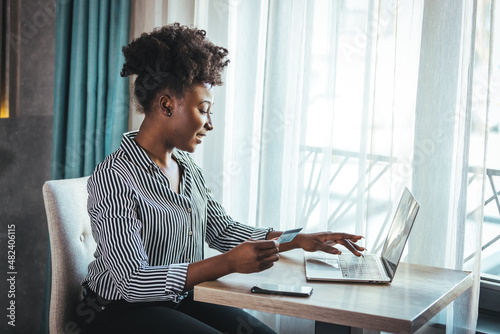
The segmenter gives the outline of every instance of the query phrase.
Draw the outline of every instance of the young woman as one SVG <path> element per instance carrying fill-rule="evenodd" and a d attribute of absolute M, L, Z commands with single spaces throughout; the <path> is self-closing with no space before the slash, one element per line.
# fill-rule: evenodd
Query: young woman
<path fill-rule="evenodd" d="M 230 273 L 250 273 L 269 269 L 279 258 L 278 252 L 300 247 L 308 251 L 322 250 L 331 253 L 340 253 L 333 245 L 341 244 L 358 256 L 365 249 L 355 244 L 362 236 L 328 232 L 309 234 L 300 234 L 291 242 L 279 245 L 273 240 L 282 233 L 271 229 L 255 228 L 234 221 L 214 198 L 206 185 L 202 170 L 195 164 L 187 152 L 193 152 L 213 128 L 211 113 L 214 98 L 212 87 L 222 84 L 221 73 L 228 63 L 226 49 L 214 45 L 205 38 L 205 31 L 174 24 L 140 36 L 123 49 L 125 63 L 121 73 L 124 77 L 135 74 L 134 95 L 145 118 L 139 130 L 124 134 L 120 148 L 98 165 L 88 182 L 88 209 L 97 246 L 94 261 L 89 265 L 88 274 L 82 283 L 84 290 L 83 305 L 93 303 L 93 313 L 79 312 L 83 332 L 96 333 L 233 333 L 242 328 L 242 318 L 254 333 L 272 333 L 270 329 L 241 310 L 193 301 L 191 289 L 198 283 L 219 278 Z M 203 242 L 223 253 L 204 260 Z"/>

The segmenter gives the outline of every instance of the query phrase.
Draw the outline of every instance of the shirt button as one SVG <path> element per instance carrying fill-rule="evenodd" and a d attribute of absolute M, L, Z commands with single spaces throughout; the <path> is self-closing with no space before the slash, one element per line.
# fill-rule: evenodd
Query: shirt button
<path fill-rule="evenodd" d="M 190 231 L 188 232 L 189 236 L 192 236 L 193 232 L 194 231 Z"/>
<path fill-rule="evenodd" d="M 190 262 L 190 258 L 186 258 L 186 262 Z"/>
<path fill-rule="evenodd" d="M 190 209 L 189 207 L 187 210 L 188 213 L 191 213 L 192 211 L 191 207 Z"/>

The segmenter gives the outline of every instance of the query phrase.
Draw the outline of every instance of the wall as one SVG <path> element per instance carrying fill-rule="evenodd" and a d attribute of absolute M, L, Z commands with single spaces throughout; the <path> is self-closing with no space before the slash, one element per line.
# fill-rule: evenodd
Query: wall
<path fill-rule="evenodd" d="M 46 276 L 47 242 L 47 227 L 41 189 L 44 182 L 50 178 L 50 169 L 52 134 L 53 96 L 55 42 L 55 0 L 22 0 L 21 17 L 21 54 L 20 109 L 16 118 L 8 119 L 0 119 L 0 311 L 0 333 L 38 333 L 40 328 Z M 7 260 L 7 225 L 15 224 L 15 249 L 16 253 L 15 298 L 9 298 L 7 294 L 10 287 L 7 282 L 8 275 Z M 8 325 L 7 310 L 9 300 L 15 300 L 15 327 Z"/>

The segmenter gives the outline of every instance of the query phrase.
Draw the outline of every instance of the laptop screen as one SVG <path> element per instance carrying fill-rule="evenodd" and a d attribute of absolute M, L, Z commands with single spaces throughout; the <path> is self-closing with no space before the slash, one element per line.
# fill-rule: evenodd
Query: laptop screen
<path fill-rule="evenodd" d="M 405 188 L 402 196 L 394 216 L 392 224 L 385 242 L 381 256 L 387 270 L 388 275 L 391 279 L 393 278 L 404 249 L 408 237 L 420 206 L 407 188 Z"/>

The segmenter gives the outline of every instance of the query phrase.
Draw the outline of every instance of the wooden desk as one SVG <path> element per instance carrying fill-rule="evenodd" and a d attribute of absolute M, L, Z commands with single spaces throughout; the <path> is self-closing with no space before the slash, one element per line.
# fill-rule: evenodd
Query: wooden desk
<path fill-rule="evenodd" d="M 421 327 L 451 302 L 472 286 L 472 274 L 467 272 L 403 263 L 399 267 L 392 283 L 380 285 L 355 283 L 339 283 L 306 281 L 302 250 L 294 250 L 281 255 L 280 260 L 270 269 L 261 273 L 247 274 L 232 274 L 216 280 L 197 285 L 194 289 L 194 299 L 200 301 L 314 320 L 329 323 L 380 331 L 399 333 L 413 333 Z M 250 293 L 250 288 L 257 283 L 273 283 L 297 285 L 307 285 L 313 287 L 313 295 L 307 298 L 254 294 Z"/>

